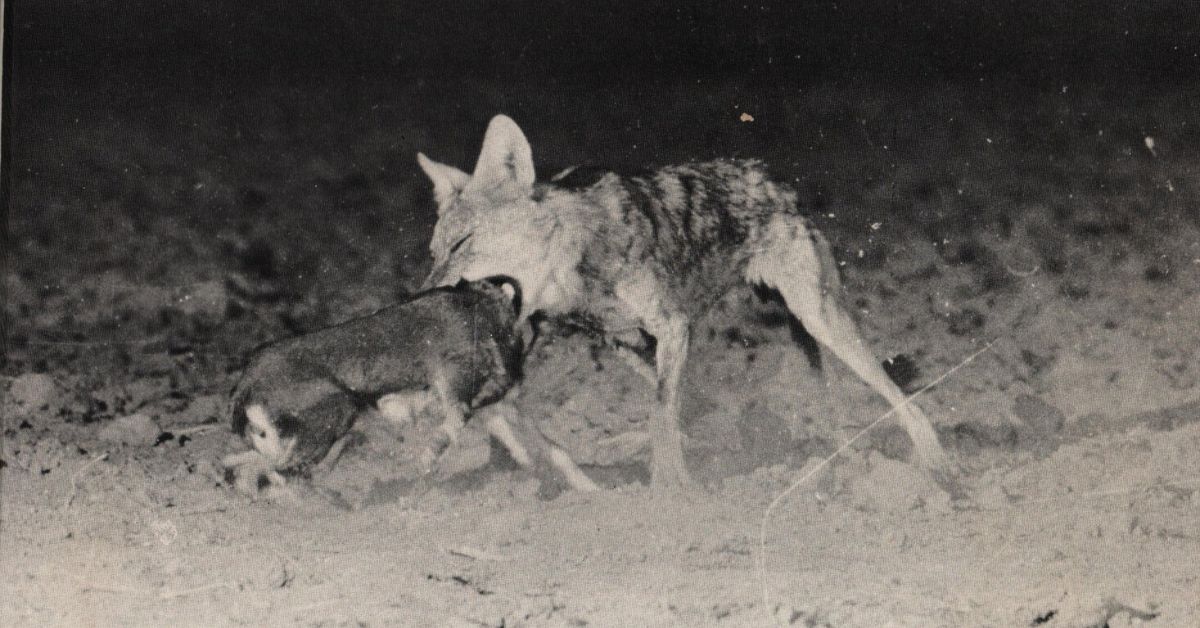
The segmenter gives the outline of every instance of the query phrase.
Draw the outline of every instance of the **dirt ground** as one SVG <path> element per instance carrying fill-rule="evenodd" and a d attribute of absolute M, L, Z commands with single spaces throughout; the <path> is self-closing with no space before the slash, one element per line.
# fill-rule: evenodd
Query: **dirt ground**
<path fill-rule="evenodd" d="M 181 90 L 52 74 L 16 93 L 3 375 L 3 451 L 0 463 L 0 625 L 807 626 L 1197 626 L 1200 610 L 1200 111 L 1185 88 L 986 85 L 944 86 L 686 84 L 615 88 L 603 94 L 567 85 L 524 86 L 354 79 L 316 86 L 217 83 Z M 469 169 L 489 115 L 507 111 L 527 128 L 541 177 L 575 162 L 636 166 L 720 155 L 759 156 L 793 185 L 833 243 L 866 339 L 906 391 L 937 383 L 918 398 L 962 471 L 953 495 L 906 463 L 908 444 L 881 401 L 830 356 L 818 371 L 793 343 L 778 307 L 745 290 L 732 293 L 699 325 L 685 386 L 689 461 L 707 494 L 666 496 L 646 488 L 644 431 L 653 393 L 631 370 L 582 335 L 554 336 L 529 358 L 519 407 L 608 490 L 548 496 L 471 430 L 447 456 L 453 477 L 424 491 L 413 490 L 415 439 L 367 414 L 356 428 L 364 436 L 328 476 L 294 484 L 298 498 L 248 499 L 231 490 L 217 460 L 243 446 L 229 433 L 226 398 L 248 349 L 268 339 L 347 319 L 393 301 L 421 280 L 434 211 L 415 151 Z"/>

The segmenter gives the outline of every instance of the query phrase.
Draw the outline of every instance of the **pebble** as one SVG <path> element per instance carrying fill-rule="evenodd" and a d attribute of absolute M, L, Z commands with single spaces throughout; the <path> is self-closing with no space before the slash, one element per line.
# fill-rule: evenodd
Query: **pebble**
<path fill-rule="evenodd" d="M 160 432 L 158 425 L 146 414 L 137 413 L 115 419 L 100 430 L 98 437 L 103 441 L 116 444 L 123 444 L 133 446 L 150 446 L 154 444 Z"/>
<path fill-rule="evenodd" d="M 228 306 L 229 296 L 223 282 L 217 281 L 207 281 L 193 284 L 179 288 L 170 297 L 173 305 L 179 308 L 185 315 L 194 316 L 198 315 L 222 318 Z"/>
<path fill-rule="evenodd" d="M 63 396 L 56 381 L 48 374 L 27 373 L 19 376 L 12 381 L 9 391 L 9 399 L 21 409 L 31 411 L 37 410 L 64 402 Z"/>
<path fill-rule="evenodd" d="M 872 453 L 867 461 L 871 470 L 849 482 L 856 505 L 871 510 L 900 513 L 906 513 L 919 507 L 928 512 L 944 514 L 952 511 L 950 496 L 934 483 L 928 474 L 911 465 Z"/>
<path fill-rule="evenodd" d="M 214 418 L 219 422 L 223 421 L 226 417 L 227 398 L 220 395 L 203 395 L 192 398 L 187 407 L 180 411 L 172 414 L 168 417 L 164 417 L 169 425 L 199 425 L 205 423 Z"/>
<path fill-rule="evenodd" d="M 1065 424 L 1065 415 L 1060 409 L 1048 403 L 1040 397 L 1027 394 L 1020 394 L 1014 401 L 1012 409 L 1013 414 L 1019 418 L 1027 425 L 1034 429 L 1046 434 L 1051 434 L 1059 432 Z"/>

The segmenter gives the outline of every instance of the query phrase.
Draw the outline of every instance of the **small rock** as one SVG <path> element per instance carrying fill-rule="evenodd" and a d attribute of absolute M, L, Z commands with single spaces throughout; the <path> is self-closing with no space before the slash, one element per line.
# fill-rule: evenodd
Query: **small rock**
<path fill-rule="evenodd" d="M 146 404 L 163 397 L 170 388 L 169 380 L 164 377 L 142 377 L 126 383 L 120 388 L 127 406 L 131 409 L 138 408 Z"/>
<path fill-rule="evenodd" d="M 1047 434 L 1057 433 L 1062 429 L 1065 423 L 1065 415 L 1061 410 L 1037 396 L 1026 394 L 1021 394 L 1014 400 L 1012 412 L 1027 425 L 1040 432 Z"/>
<path fill-rule="evenodd" d="M 912 449 L 912 442 L 905 430 L 900 425 L 886 425 L 876 429 L 870 436 L 872 448 L 882 453 L 887 457 L 896 460 L 906 460 L 910 458 Z"/>
<path fill-rule="evenodd" d="M 214 417 L 219 422 L 224 421 L 227 403 L 226 398 L 220 395 L 205 395 L 192 398 L 185 409 L 170 415 L 169 425 L 197 425 L 205 423 Z"/>
<path fill-rule="evenodd" d="M 20 410 L 29 411 L 35 411 L 55 405 L 61 406 L 64 402 L 64 396 L 57 383 L 49 374 L 42 374 L 28 373 L 15 378 L 10 385 L 9 398 Z"/>
<path fill-rule="evenodd" d="M 159 426 L 148 416 L 140 413 L 129 415 L 115 419 L 99 431 L 98 437 L 105 442 L 135 446 L 150 446 L 154 444 L 160 432 Z"/>
<path fill-rule="evenodd" d="M 210 488 L 215 484 L 221 483 L 224 477 L 223 469 L 219 471 L 212 461 L 203 458 L 193 463 L 182 463 L 176 468 L 173 480 L 179 483 L 182 489 L 199 491 Z"/>
<path fill-rule="evenodd" d="M 629 431 L 610 437 L 601 439 L 595 443 L 595 449 L 588 462 L 592 464 L 603 466 L 613 466 L 629 462 L 637 458 L 649 449 L 650 444 L 648 431 Z"/>
<path fill-rule="evenodd" d="M 975 505 L 986 510 L 1002 510 L 1009 506 L 1010 502 L 1008 497 L 1005 493 L 1002 485 L 997 483 L 986 486 L 976 491 L 973 497 Z"/>
<path fill-rule="evenodd" d="M 873 452 L 868 459 L 869 472 L 855 478 L 849 483 L 856 505 L 872 510 L 889 512 L 902 513 L 921 508 L 934 513 L 946 513 L 952 510 L 950 496 L 935 483 L 929 475 L 908 464 L 890 459 Z"/>
<path fill-rule="evenodd" d="M 65 445 L 57 438 L 47 437 L 25 445 L 14 451 L 8 447 L 9 443 L 6 439 L 5 457 L 15 462 L 16 467 L 24 470 L 32 474 L 47 475 L 62 466 L 68 451 Z"/>
<path fill-rule="evenodd" d="M 837 492 L 839 468 L 829 463 L 825 456 L 810 456 L 798 472 L 790 475 L 787 480 L 788 484 L 804 479 L 804 486 L 813 498 L 820 501 Z"/>
<path fill-rule="evenodd" d="M 952 313 L 947 317 L 950 333 L 957 336 L 964 336 L 976 332 L 984 327 L 986 323 L 986 319 L 984 315 L 978 311 L 972 308 L 965 308 L 960 311 Z"/>
<path fill-rule="evenodd" d="M 458 442 L 445 451 L 437 462 L 437 471 L 444 477 L 448 478 L 482 468 L 489 463 L 491 455 L 491 447 L 486 435 L 474 430 L 464 430 L 460 433 Z"/>
<path fill-rule="evenodd" d="M 169 295 L 170 304 L 188 316 L 205 316 L 219 319 L 223 317 L 229 302 L 229 295 L 222 281 L 206 281 L 175 288 Z"/>

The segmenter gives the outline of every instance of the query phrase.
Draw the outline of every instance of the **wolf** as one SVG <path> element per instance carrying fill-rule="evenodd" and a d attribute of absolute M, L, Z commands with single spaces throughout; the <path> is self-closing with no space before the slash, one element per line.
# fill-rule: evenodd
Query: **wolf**
<path fill-rule="evenodd" d="M 594 169 L 569 169 L 547 181 L 537 181 L 530 144 L 516 122 L 501 114 L 490 120 L 476 165 L 470 174 L 417 153 L 418 164 L 432 182 L 437 218 L 430 245 L 433 265 L 425 286 L 444 285 L 498 274 L 514 278 L 524 297 L 521 322 L 536 312 L 549 316 L 580 316 L 594 321 L 620 345 L 653 346 L 653 373 L 647 373 L 656 389 L 658 408 L 649 421 L 652 486 L 695 489 L 684 459 L 680 412 L 680 386 L 693 326 L 720 297 L 741 281 L 776 289 L 803 328 L 891 404 L 911 440 L 917 464 L 939 475 L 948 470 L 947 457 L 927 416 L 901 393 L 866 347 L 844 299 L 835 261 L 827 240 L 799 210 L 795 190 L 770 178 L 764 163 L 749 158 L 687 163 L 629 175 Z"/>
<path fill-rule="evenodd" d="M 518 290 L 501 276 L 424 291 L 403 302 L 335 326 L 264 345 L 255 352 L 232 394 L 232 429 L 252 446 L 252 451 L 226 457 L 225 467 L 249 468 L 275 486 L 285 483 L 280 472 L 305 474 L 335 457 L 358 414 L 376 406 L 384 416 L 401 423 L 410 422 L 414 415 L 430 410 L 444 418 L 438 435 L 421 462 L 430 467 L 455 438 L 473 410 L 486 409 L 485 427 L 507 448 L 518 463 L 527 467 L 546 462 L 560 469 L 568 484 L 587 491 L 596 488 L 562 451 L 546 442 L 529 442 L 540 433 L 522 428 L 519 438 L 510 420 L 515 416 L 503 399 L 520 379 L 523 341 L 515 325 L 521 305 Z"/>

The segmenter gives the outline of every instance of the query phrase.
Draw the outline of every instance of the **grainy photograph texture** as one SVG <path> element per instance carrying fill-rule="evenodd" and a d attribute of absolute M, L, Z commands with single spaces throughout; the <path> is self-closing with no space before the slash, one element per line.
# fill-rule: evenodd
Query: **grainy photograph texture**
<path fill-rule="evenodd" d="M 358 0 L 172 3 L 47 0 L 3 2 L 3 343 L 0 358 L 0 626 L 970 626 L 1071 628 L 1200 626 L 1200 18 L 1194 2 L 636 2 Z"/>

